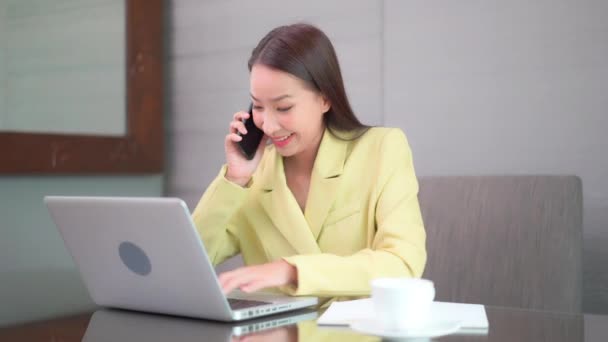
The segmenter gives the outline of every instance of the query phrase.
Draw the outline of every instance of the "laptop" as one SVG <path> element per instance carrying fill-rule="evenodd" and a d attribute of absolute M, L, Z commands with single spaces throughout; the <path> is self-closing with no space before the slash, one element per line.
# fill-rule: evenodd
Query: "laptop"
<path fill-rule="evenodd" d="M 198 320 L 169 316 L 112 309 L 104 309 L 96 311 L 92 316 L 82 339 L 83 342 L 118 341 L 198 341 L 204 340 L 213 341 L 235 341 L 234 337 L 241 339 L 252 339 L 260 334 L 267 334 L 271 330 L 289 329 L 296 328 L 295 324 L 302 321 L 314 320 L 317 316 L 316 311 L 304 309 L 293 312 L 274 315 L 243 321 L 231 323 L 217 322 L 205 320 Z"/>
<path fill-rule="evenodd" d="M 93 301 L 99 306 L 119 308 L 224 321 L 238 321 L 313 306 L 319 302 L 316 297 L 292 297 L 273 293 L 257 292 L 250 295 L 236 290 L 225 296 L 219 283 L 216 273 L 192 220 L 188 208 L 180 198 L 99 197 L 45 196 L 44 201 L 68 249 L 78 268 L 84 283 Z"/>

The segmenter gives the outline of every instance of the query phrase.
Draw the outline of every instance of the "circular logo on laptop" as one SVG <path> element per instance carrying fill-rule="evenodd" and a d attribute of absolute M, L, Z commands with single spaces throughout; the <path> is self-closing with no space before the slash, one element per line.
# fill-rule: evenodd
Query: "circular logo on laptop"
<path fill-rule="evenodd" d="M 144 276 L 148 275 L 151 271 L 151 264 L 150 260 L 144 251 L 139 247 L 133 243 L 128 241 L 124 241 L 119 246 L 119 254 L 122 261 L 128 269 L 137 274 Z"/>

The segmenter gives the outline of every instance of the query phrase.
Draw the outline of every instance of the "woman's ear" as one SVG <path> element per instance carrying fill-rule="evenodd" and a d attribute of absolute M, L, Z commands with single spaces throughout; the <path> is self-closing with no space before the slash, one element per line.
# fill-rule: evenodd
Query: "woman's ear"
<path fill-rule="evenodd" d="M 328 112 L 331 108 L 331 103 L 329 99 L 323 94 L 320 94 L 321 105 L 322 113 L 324 114 Z"/>

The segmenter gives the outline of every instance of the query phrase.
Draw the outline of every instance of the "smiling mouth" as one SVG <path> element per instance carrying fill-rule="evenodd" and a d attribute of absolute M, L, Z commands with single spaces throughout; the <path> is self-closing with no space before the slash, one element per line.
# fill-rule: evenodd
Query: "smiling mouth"
<path fill-rule="evenodd" d="M 273 140 L 277 142 L 281 142 L 286 140 L 294 134 L 292 133 L 288 135 L 280 138 L 273 138 Z"/>

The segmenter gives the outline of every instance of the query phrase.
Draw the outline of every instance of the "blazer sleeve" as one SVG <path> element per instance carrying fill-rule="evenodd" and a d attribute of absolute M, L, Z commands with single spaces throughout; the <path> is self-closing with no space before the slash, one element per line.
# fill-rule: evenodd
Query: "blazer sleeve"
<path fill-rule="evenodd" d="M 226 170 L 225 164 L 218 175 L 209 186 L 198 203 L 192 215 L 193 220 L 199 235 L 205 247 L 207 253 L 213 265 L 219 264 L 228 258 L 239 253 L 240 249 L 237 230 L 243 223 L 243 218 L 240 209 L 245 201 L 249 190 L 229 181 L 224 177 Z"/>
<path fill-rule="evenodd" d="M 381 277 L 421 277 L 426 261 L 426 236 L 418 201 L 418 184 L 413 165 L 411 151 L 403 132 L 398 129 L 388 131 L 380 145 L 379 170 L 374 195 L 376 199 L 375 221 L 376 225 L 376 232 L 370 247 L 349 256 L 340 256 L 324 253 L 319 254 L 290 256 L 283 259 L 297 268 L 298 278 L 297 286 L 283 287 L 284 291 L 292 295 L 337 296 L 366 296 L 370 294 L 370 280 Z"/>

